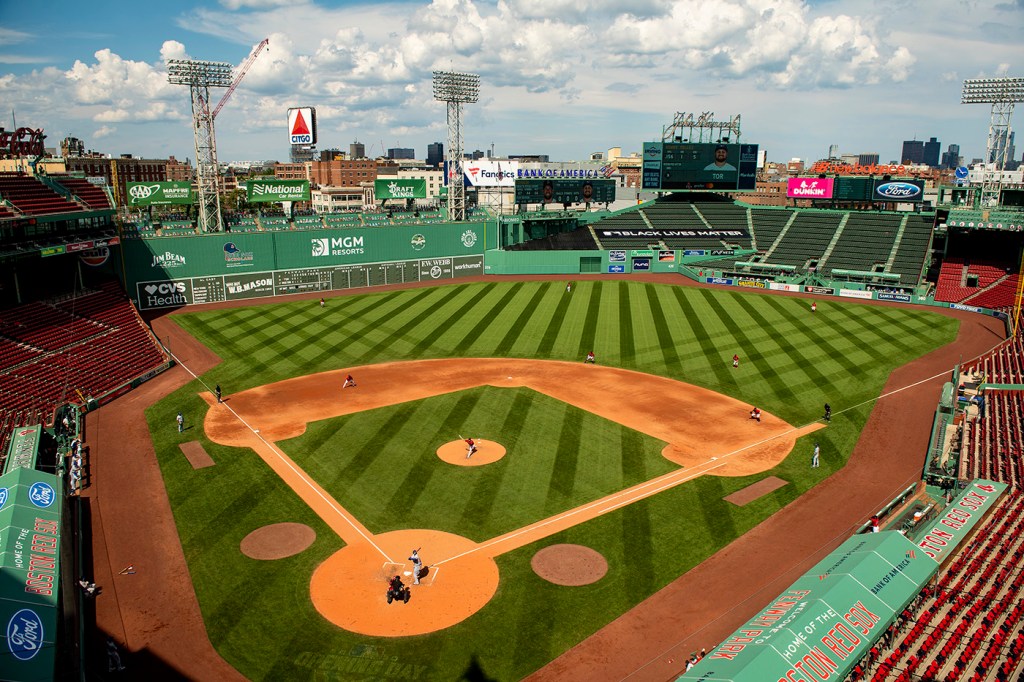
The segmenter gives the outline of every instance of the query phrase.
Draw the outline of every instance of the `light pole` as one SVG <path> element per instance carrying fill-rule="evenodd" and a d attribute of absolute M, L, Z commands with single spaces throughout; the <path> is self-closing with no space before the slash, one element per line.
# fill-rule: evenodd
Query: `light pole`
<path fill-rule="evenodd" d="M 197 166 L 196 168 L 199 212 L 199 225 L 202 232 L 217 232 L 223 229 L 218 190 L 219 169 L 217 159 L 214 125 L 214 117 L 209 104 L 209 88 L 214 87 L 229 87 L 232 83 L 232 65 L 228 63 L 190 60 L 168 60 L 168 83 L 190 86 Z"/>
<path fill-rule="evenodd" d="M 464 221 L 466 217 L 465 181 L 463 167 L 463 134 L 461 121 L 462 105 L 468 103 L 476 103 L 479 97 L 480 79 L 479 75 L 466 73 L 435 71 L 433 75 L 433 92 L 435 100 L 447 102 L 448 146 L 446 152 L 448 160 L 448 191 L 447 204 L 448 220 L 453 221 Z"/>

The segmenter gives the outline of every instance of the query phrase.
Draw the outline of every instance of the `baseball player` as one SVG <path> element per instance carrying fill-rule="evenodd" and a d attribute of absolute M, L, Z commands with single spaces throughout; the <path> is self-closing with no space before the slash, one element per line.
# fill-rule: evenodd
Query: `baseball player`
<path fill-rule="evenodd" d="M 589 351 L 587 354 L 585 361 L 585 365 L 587 363 L 596 364 L 595 357 L 595 355 L 593 351 Z"/>
<path fill-rule="evenodd" d="M 816 307 L 816 302 L 812 302 L 811 307 L 811 313 L 816 312 L 817 306 Z"/>
<path fill-rule="evenodd" d="M 413 574 L 414 580 L 413 585 L 420 585 L 420 577 L 422 565 L 422 561 L 418 553 L 418 549 L 413 549 L 408 561 L 411 561 L 413 566 Z"/>
<path fill-rule="evenodd" d="M 467 453 L 466 457 L 467 459 L 471 457 L 477 451 L 477 447 L 473 438 L 466 438 L 465 441 L 467 444 Z"/>
<path fill-rule="evenodd" d="M 181 412 L 179 412 L 176 417 L 176 421 L 178 426 L 178 431 L 183 433 L 184 427 L 184 418 Z"/>
<path fill-rule="evenodd" d="M 319 303 L 321 308 L 324 308 L 325 306 L 325 300 L 322 296 Z"/>
<path fill-rule="evenodd" d="M 829 403 L 824 403 L 824 420 L 829 423 L 831 419 L 831 407 Z"/>
<path fill-rule="evenodd" d="M 756 406 L 752 408 L 750 414 L 750 418 L 755 420 L 760 424 L 761 418 L 761 410 Z"/>
<path fill-rule="evenodd" d="M 350 387 L 356 387 L 356 383 L 353 377 L 350 373 L 346 378 L 345 383 L 344 381 L 343 388 Z"/>
<path fill-rule="evenodd" d="M 815 443 L 813 452 L 812 461 L 812 468 L 818 468 L 819 466 L 820 447 L 818 443 Z"/>
<path fill-rule="evenodd" d="M 733 358 L 732 359 L 732 366 L 736 369 L 739 365 L 740 358 L 739 358 L 738 354 L 734 354 Z"/>
<path fill-rule="evenodd" d="M 221 388 L 218 383 L 215 387 L 215 393 L 217 400 L 218 404 L 222 402 L 222 393 Z"/>

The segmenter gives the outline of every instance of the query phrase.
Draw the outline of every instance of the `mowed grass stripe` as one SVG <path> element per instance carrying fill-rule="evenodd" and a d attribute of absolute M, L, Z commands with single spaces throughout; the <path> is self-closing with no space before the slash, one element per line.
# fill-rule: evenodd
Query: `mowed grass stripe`
<path fill-rule="evenodd" d="M 787 384 L 785 379 L 775 368 L 768 354 L 761 351 L 759 347 L 746 343 L 745 336 L 739 329 L 734 320 L 738 296 L 736 295 L 721 299 L 709 289 L 699 289 L 700 294 L 733 336 L 740 349 L 736 352 L 741 356 L 741 369 L 745 362 L 753 362 L 761 374 L 768 380 L 773 391 L 785 401 L 793 403 L 797 401 L 797 395 Z M 728 301 L 733 310 L 727 310 L 722 300 Z"/>
<path fill-rule="evenodd" d="M 431 349 L 436 349 L 438 339 L 452 328 L 458 328 L 466 317 L 475 314 L 474 311 L 481 302 L 497 287 L 497 283 L 487 283 L 482 286 L 464 303 L 443 320 L 435 319 L 431 321 L 425 320 L 421 324 L 428 324 L 432 328 L 413 346 L 412 353 L 417 357 L 425 356 Z M 467 288 L 458 287 L 452 289 L 445 287 L 453 298 L 461 291 L 466 292 L 473 291 L 473 287 Z"/>
<path fill-rule="evenodd" d="M 542 307 L 542 303 L 547 293 L 546 288 L 538 287 L 524 308 L 513 322 L 509 331 L 504 334 L 494 351 L 495 356 L 506 356 L 512 351 L 520 337 L 526 329 L 534 315 L 538 314 Z"/>
<path fill-rule="evenodd" d="M 829 379 L 818 367 L 819 359 L 810 357 L 802 352 L 801 348 L 816 348 L 820 351 L 823 347 L 827 352 L 828 363 L 839 350 L 825 343 L 806 327 L 802 328 L 795 315 L 792 314 L 791 306 L 782 305 L 772 308 L 784 318 L 793 328 L 790 333 L 773 335 L 772 341 L 786 356 L 792 359 L 794 369 L 786 372 L 785 376 L 790 377 L 797 372 L 803 374 L 805 381 L 789 379 L 787 385 L 794 389 L 798 386 L 809 383 L 814 386 L 819 387 L 829 384 Z M 756 305 L 746 297 L 741 297 L 736 301 L 744 311 L 763 328 L 779 329 L 781 325 L 770 322 Z M 757 344 L 760 349 L 763 344 Z"/>
<path fill-rule="evenodd" d="M 536 357 L 546 359 L 552 357 L 555 345 L 560 339 L 560 332 L 569 314 L 569 309 L 573 295 L 580 296 L 578 285 L 574 294 L 559 297 L 559 301 L 552 312 L 549 321 L 537 347 Z"/>
<path fill-rule="evenodd" d="M 502 313 L 516 297 L 518 293 L 525 285 L 521 282 L 517 282 L 507 289 L 497 302 L 492 306 L 487 308 L 479 307 L 467 314 L 467 322 L 475 317 L 479 318 L 474 326 L 468 330 L 459 342 L 454 345 L 454 352 L 458 355 L 469 355 L 469 349 L 484 338 L 488 328 L 502 317 Z M 493 354 L 485 351 L 481 355 L 490 355 Z"/>
<path fill-rule="evenodd" d="M 589 350 L 594 350 L 598 320 L 600 314 L 601 300 L 604 289 L 604 282 L 597 281 L 592 287 L 587 305 L 584 321 L 577 350 L 576 357 L 583 357 Z"/>
<path fill-rule="evenodd" d="M 698 355 L 702 357 L 714 375 L 718 385 L 726 387 L 735 387 L 737 383 L 730 368 L 722 359 L 726 355 L 726 351 L 715 344 L 711 339 L 700 317 L 689 298 L 688 293 L 694 290 L 678 287 L 673 290 L 680 312 L 686 320 L 701 351 Z"/>
<path fill-rule="evenodd" d="M 622 367 L 635 367 L 636 354 L 635 339 L 635 331 L 633 327 L 633 317 L 630 291 L 631 287 L 629 282 L 619 282 L 618 290 L 618 305 L 617 309 L 618 317 L 617 326 L 620 330 L 619 341 L 619 362 Z M 650 285 L 640 285 L 646 288 Z"/>
<path fill-rule="evenodd" d="M 802 327 L 801 332 L 806 344 L 824 350 L 828 363 L 838 365 L 847 373 L 856 377 L 860 372 L 860 364 L 850 358 L 850 352 L 856 338 L 853 334 L 841 332 L 835 338 L 839 343 L 833 343 L 809 324 L 807 319 L 797 315 L 784 299 L 773 297 L 765 297 L 765 304 L 775 310 L 795 328 Z M 875 349 L 872 344 L 862 350 L 878 361 L 884 360 L 884 353 Z M 833 382 L 822 373 L 817 385 L 823 386 Z M 821 318 L 815 317 L 820 313 L 804 313 L 812 316 L 815 323 L 821 323 Z M 801 356 L 800 352 L 795 347 L 790 356 Z"/>
<path fill-rule="evenodd" d="M 549 480 L 546 510 L 550 514 L 563 510 L 571 503 L 576 483 L 577 472 L 584 421 L 583 412 L 563 404 L 564 415 L 561 421 L 561 428 L 556 447 L 554 466 Z"/>
<path fill-rule="evenodd" d="M 679 373 L 682 369 L 678 353 L 661 302 L 659 294 L 660 287 L 647 286 L 645 290 L 650 317 L 653 323 L 658 344 L 660 348 L 665 366 L 669 373 Z"/>
<path fill-rule="evenodd" d="M 893 335 L 890 326 L 886 324 L 880 324 L 870 308 L 866 306 L 841 306 L 834 308 L 830 306 L 829 312 L 836 311 L 847 323 L 847 329 L 851 324 L 856 328 L 849 331 L 851 339 L 856 339 L 856 344 L 859 349 L 871 355 L 874 360 L 882 361 L 886 359 L 884 355 L 880 355 L 873 340 L 881 343 L 883 347 L 899 346 L 900 350 L 904 352 L 913 352 L 915 345 Z"/>
<path fill-rule="evenodd" d="M 494 512 L 494 504 L 497 498 L 497 492 L 502 486 L 508 469 L 507 462 L 498 462 L 489 476 L 481 476 L 474 485 L 461 516 L 461 523 L 478 530 L 484 525 Z M 520 390 L 515 395 L 510 408 L 499 430 L 502 445 L 509 451 L 514 451 L 517 441 L 516 435 L 522 431 L 532 403 L 531 394 Z"/>
<path fill-rule="evenodd" d="M 384 333 L 378 342 L 361 355 L 360 364 L 372 364 L 377 358 L 399 355 L 404 349 L 413 347 L 420 342 L 421 325 L 432 326 L 445 307 L 450 305 L 452 301 L 460 292 L 442 288 L 426 288 L 427 295 L 419 296 L 403 304 L 401 312 L 389 319 L 389 325 L 376 328 Z M 405 320 L 403 313 L 418 311 L 411 319 Z"/>

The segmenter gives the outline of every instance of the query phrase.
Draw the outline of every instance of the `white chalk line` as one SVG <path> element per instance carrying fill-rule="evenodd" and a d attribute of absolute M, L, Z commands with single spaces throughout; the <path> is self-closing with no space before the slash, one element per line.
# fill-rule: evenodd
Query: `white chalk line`
<path fill-rule="evenodd" d="M 292 471 L 307 487 L 312 492 L 330 507 L 347 524 L 354 530 L 369 544 L 381 554 L 387 562 L 394 563 L 383 549 L 373 541 L 372 536 L 367 534 L 360 526 L 356 524 L 347 516 L 347 512 L 332 498 L 323 493 L 309 476 L 272 443 L 268 441 L 227 403 L 219 403 L 225 406 L 238 421 L 270 449 L 281 463 Z M 172 353 L 168 351 L 178 364 L 197 380 L 209 391 L 209 387 L 187 366 L 183 363 Z"/>

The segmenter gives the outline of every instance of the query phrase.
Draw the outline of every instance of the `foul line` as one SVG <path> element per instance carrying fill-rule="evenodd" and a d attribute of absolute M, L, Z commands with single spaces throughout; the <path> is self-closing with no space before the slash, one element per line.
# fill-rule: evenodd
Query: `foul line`
<path fill-rule="evenodd" d="M 317 487 L 309 476 L 272 443 L 268 441 L 229 405 L 225 403 L 219 403 L 226 407 L 237 420 L 272 451 L 279 461 L 293 472 L 307 487 L 311 491 L 331 508 L 342 519 L 389 562 L 394 563 L 382 548 L 374 542 L 371 536 L 344 513 L 344 509 L 332 498 L 326 495 Z M 174 360 L 205 387 L 208 391 L 209 388 L 188 366 L 184 364 L 172 353 L 168 352 Z"/>

